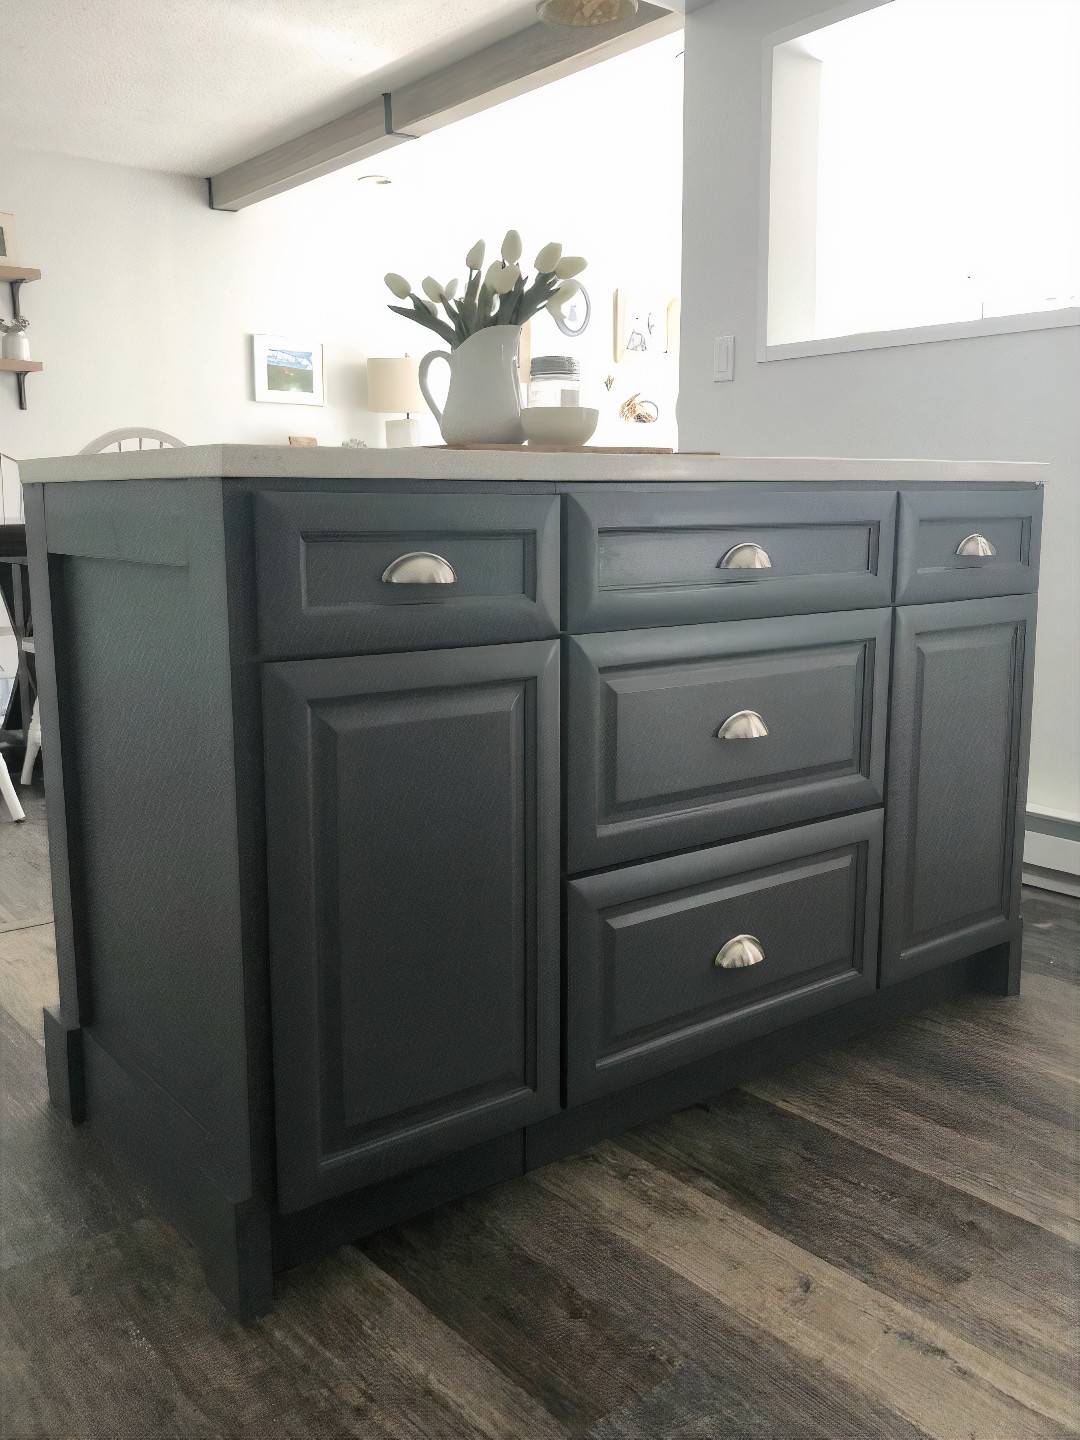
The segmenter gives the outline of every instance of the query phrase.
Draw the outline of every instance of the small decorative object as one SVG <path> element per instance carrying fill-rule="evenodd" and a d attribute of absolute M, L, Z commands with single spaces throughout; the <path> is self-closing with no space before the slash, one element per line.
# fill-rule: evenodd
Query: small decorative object
<path fill-rule="evenodd" d="M 414 357 L 369 357 L 367 364 L 367 409 L 377 413 L 404 415 L 405 419 L 393 419 L 385 421 L 385 444 L 388 449 L 414 446 L 420 444 L 411 411 L 422 411 L 425 401 L 418 382 L 418 362 Z"/>
<path fill-rule="evenodd" d="M 432 351 L 420 361 L 418 377 L 421 393 L 438 421 L 447 444 L 520 444 L 524 439 L 516 358 L 521 327 L 544 307 L 556 318 L 581 288 L 575 277 L 587 266 L 582 257 L 563 256 L 559 243 L 545 244 L 535 257 L 536 274 L 530 282 L 521 270 L 522 241 L 517 231 L 509 230 L 503 240 L 500 258 L 484 269 L 485 243 L 479 240 L 466 255 L 467 280 L 461 288 L 456 277 L 444 285 L 429 276 L 422 282 L 423 299 L 404 277 L 391 272 L 384 278 L 393 295 L 410 306 L 392 305 L 388 308 L 434 331 L 450 345 L 450 351 Z M 426 381 L 434 360 L 446 360 L 451 372 L 449 394 L 443 410 L 434 402 Z"/>
<path fill-rule="evenodd" d="M 615 295 L 615 315 L 614 360 L 620 362 L 632 357 L 665 353 L 669 350 L 668 317 L 671 300 L 660 295 L 643 295 L 632 291 L 616 290 Z"/>
<path fill-rule="evenodd" d="M 6 359 L 23 360 L 27 361 L 31 359 L 30 343 L 27 333 L 29 322 L 24 316 L 10 321 L 0 319 L 0 329 L 3 333 L 2 350 L 2 357 Z"/>
<path fill-rule="evenodd" d="M 12 265 L 16 263 L 15 233 L 15 218 L 13 214 L 6 212 L 0 212 L 0 265 Z"/>
<path fill-rule="evenodd" d="M 368 448 L 368 444 L 365 440 L 357 438 L 350 438 L 341 442 L 341 448 L 358 449 Z"/>
<path fill-rule="evenodd" d="M 254 335 L 253 340 L 253 363 L 254 397 L 256 401 L 320 406 L 324 404 L 323 351 L 321 343 L 310 339 L 270 335 Z"/>
<path fill-rule="evenodd" d="M 620 416 L 623 420 L 640 423 L 655 423 L 659 417 L 659 408 L 656 403 L 641 397 L 639 393 L 635 393 L 621 404 L 619 410 Z"/>
<path fill-rule="evenodd" d="M 639 0 L 538 0 L 536 9 L 540 19 L 551 24 L 574 26 L 598 26 L 631 19 L 638 13 Z"/>
<path fill-rule="evenodd" d="M 576 449 L 584 446 L 594 433 L 599 419 L 598 409 L 578 406 L 560 406 L 542 405 L 536 407 L 530 406 L 521 411 L 521 420 L 526 437 L 530 445 Z"/>
<path fill-rule="evenodd" d="M 555 407 L 580 405 L 581 391 L 580 366 L 570 355 L 536 356 L 531 361 L 528 395 L 529 406 L 535 408 L 547 406 Z"/>
<path fill-rule="evenodd" d="M 317 437 L 296 435 L 288 435 L 288 444 L 293 447 L 317 447 L 318 444 Z"/>

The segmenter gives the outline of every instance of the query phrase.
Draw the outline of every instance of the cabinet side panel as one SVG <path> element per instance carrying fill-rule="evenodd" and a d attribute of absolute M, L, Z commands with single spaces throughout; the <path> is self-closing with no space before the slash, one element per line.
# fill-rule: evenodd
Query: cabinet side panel
<path fill-rule="evenodd" d="M 64 775 L 68 830 L 79 858 L 74 921 L 87 1004 L 83 1016 L 98 1047 L 160 1101 L 163 1125 L 174 1125 L 220 1187 L 240 1199 L 251 1188 L 228 641 L 219 481 L 72 485 L 47 487 L 45 498 L 57 671 L 65 680 L 57 698 L 65 732 Z"/>

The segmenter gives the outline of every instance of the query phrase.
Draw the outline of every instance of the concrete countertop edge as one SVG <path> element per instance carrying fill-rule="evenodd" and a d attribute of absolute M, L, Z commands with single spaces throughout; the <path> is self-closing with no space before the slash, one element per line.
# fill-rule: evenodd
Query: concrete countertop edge
<path fill-rule="evenodd" d="M 1047 469 L 1045 462 L 823 457 L 729 456 L 684 452 L 673 454 L 503 451 L 426 448 L 387 450 L 225 444 L 36 459 L 18 462 L 23 483 L 155 479 L 314 479 L 383 479 L 395 482 L 423 481 L 626 482 L 944 481 L 1042 483 Z"/>

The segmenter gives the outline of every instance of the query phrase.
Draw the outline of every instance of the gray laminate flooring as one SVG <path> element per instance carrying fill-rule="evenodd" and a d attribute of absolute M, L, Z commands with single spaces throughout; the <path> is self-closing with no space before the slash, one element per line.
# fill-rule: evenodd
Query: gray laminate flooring
<path fill-rule="evenodd" d="M 1080 1435 L 1077 1308 L 1080 1003 L 1080 903 L 1029 891 L 1022 996 L 1007 1001 L 978 995 L 947 1004 L 527 1177 L 442 1209 L 283 1277 L 274 1314 L 245 1327 L 228 1319 L 203 1287 L 193 1251 L 94 1147 L 91 1125 L 75 1131 L 47 1107 L 39 1010 L 55 993 L 42 804 L 34 794 L 26 826 L 0 825 L 0 998 L 3 1286 L 0 1422 L 2 1440 L 117 1440 L 359 1437 L 363 1440 L 567 1440 L 909 1440 L 1022 1440 Z"/>

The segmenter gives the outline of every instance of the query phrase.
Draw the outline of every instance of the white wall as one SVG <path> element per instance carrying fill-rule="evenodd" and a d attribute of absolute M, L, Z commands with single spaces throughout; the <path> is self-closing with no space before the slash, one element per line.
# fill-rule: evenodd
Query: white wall
<path fill-rule="evenodd" d="M 447 280 L 479 234 L 495 247 L 509 225 L 522 230 L 529 258 L 552 236 L 593 261 L 586 278 L 596 298 L 596 320 L 585 338 L 571 346 L 545 316 L 537 324 L 534 352 L 577 350 L 597 386 L 612 366 L 611 305 L 615 285 L 654 284 L 672 295 L 679 289 L 681 188 L 681 37 L 670 37 L 358 166 L 394 176 L 391 186 L 356 184 L 356 171 L 329 178 L 236 215 L 211 212 L 201 180 L 0 147 L 0 209 L 16 214 L 21 258 L 43 269 L 43 279 L 22 291 L 35 355 L 47 368 L 28 380 L 29 411 L 18 412 L 13 381 L 0 375 L 0 448 L 17 458 L 73 452 L 107 429 L 139 423 L 173 432 L 187 443 L 230 441 L 283 443 L 289 433 L 310 434 L 333 446 L 351 435 L 381 444 L 383 420 L 366 412 L 363 361 L 367 354 L 417 354 L 442 345 L 437 336 L 389 313 L 382 276 L 388 268 L 406 272 L 416 285 L 429 270 Z M 251 399 L 250 334 L 295 330 L 324 337 L 328 402 L 325 408 L 258 404 Z M 607 408 L 638 388 L 659 396 L 665 423 L 650 427 L 614 422 L 615 432 L 627 443 L 673 443 L 678 369 L 673 359 L 622 367 Z"/>
<path fill-rule="evenodd" d="M 361 412 L 363 335 L 359 293 L 366 263 L 356 221 L 330 192 L 301 192 L 239 215 L 210 212 L 203 181 L 46 154 L 0 149 L 0 207 L 16 214 L 21 259 L 42 269 L 43 279 L 22 290 L 34 355 L 45 363 L 44 373 L 28 378 L 29 410 L 18 412 L 12 381 L 0 376 L 0 447 L 16 457 L 73 452 L 107 429 L 138 424 L 163 429 L 190 443 L 226 440 L 282 443 L 289 433 L 313 434 L 329 443 L 375 431 L 373 418 Z M 320 332 L 326 343 L 328 405 L 323 408 L 256 404 L 251 399 L 250 334 L 292 330 Z"/>
<path fill-rule="evenodd" d="M 1080 817 L 1080 329 L 1072 328 L 760 363 L 754 358 L 761 142 L 762 37 L 821 12 L 821 0 L 720 0 L 686 17 L 683 314 L 679 416 L 682 447 L 732 452 L 1048 460 L 1029 804 Z M 712 336 L 730 331 L 737 336 L 735 379 L 732 384 L 711 384 Z"/>

